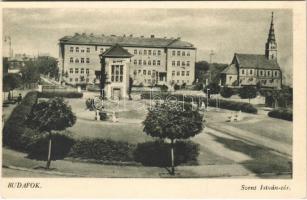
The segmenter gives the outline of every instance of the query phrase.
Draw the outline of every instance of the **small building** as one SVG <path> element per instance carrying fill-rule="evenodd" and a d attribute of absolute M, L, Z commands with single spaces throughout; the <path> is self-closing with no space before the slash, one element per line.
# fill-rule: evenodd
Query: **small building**
<path fill-rule="evenodd" d="M 258 86 L 264 88 L 280 89 L 282 84 L 282 72 L 279 65 L 277 61 L 277 45 L 274 31 L 273 14 L 272 12 L 272 16 L 270 28 L 267 41 L 265 45 L 265 54 L 247 54 L 235 53 L 231 63 L 226 69 L 222 71 L 220 75 L 221 79 L 221 84 L 224 86 L 234 87 L 249 86 Z"/>

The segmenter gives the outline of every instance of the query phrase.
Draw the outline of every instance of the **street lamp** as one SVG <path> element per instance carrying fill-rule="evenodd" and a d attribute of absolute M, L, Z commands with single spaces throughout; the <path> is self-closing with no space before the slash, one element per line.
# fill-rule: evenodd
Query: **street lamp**
<path fill-rule="evenodd" d="M 105 94 L 104 90 L 105 86 L 105 77 L 106 79 L 105 74 L 105 56 L 104 58 L 103 54 L 99 54 L 100 61 L 101 65 L 100 82 L 100 95 L 103 99 L 105 98 Z"/>
<path fill-rule="evenodd" d="M 208 87 L 207 89 L 207 112 L 208 110 L 208 102 L 210 89 Z"/>

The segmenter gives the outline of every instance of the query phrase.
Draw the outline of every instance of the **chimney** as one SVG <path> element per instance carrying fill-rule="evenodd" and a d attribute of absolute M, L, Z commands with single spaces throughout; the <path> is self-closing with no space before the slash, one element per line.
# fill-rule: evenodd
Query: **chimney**
<path fill-rule="evenodd" d="M 155 38 L 155 35 L 152 34 L 150 37 L 153 38 Z"/>

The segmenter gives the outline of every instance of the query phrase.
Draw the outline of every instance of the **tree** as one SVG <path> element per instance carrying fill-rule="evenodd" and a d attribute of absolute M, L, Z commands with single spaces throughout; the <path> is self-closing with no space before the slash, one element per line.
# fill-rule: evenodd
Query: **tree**
<path fill-rule="evenodd" d="M 21 79 L 19 75 L 15 74 L 8 74 L 3 77 L 3 91 L 8 92 L 8 99 L 10 100 L 11 95 L 10 92 L 19 87 L 21 83 Z"/>
<path fill-rule="evenodd" d="M 47 160 L 46 169 L 49 169 L 51 163 L 52 131 L 60 131 L 64 130 L 68 127 L 70 127 L 74 125 L 76 121 L 76 115 L 72 112 L 71 107 L 67 105 L 63 98 L 56 97 L 47 101 L 43 101 L 33 106 L 32 110 L 26 122 L 28 126 L 39 131 L 43 133 L 48 134 L 49 139 L 48 154 Z"/>
<path fill-rule="evenodd" d="M 255 87 L 251 86 L 243 86 L 243 87 L 239 89 L 239 96 L 243 99 L 249 99 L 249 103 L 250 103 L 250 99 L 253 98 L 255 98 L 257 95 L 257 89 Z"/>
<path fill-rule="evenodd" d="M 40 79 L 40 76 L 39 69 L 34 61 L 27 61 L 25 64 L 24 68 L 22 68 L 21 72 L 22 76 L 22 80 L 24 83 L 25 84 L 37 83 Z"/>
<path fill-rule="evenodd" d="M 133 80 L 130 76 L 129 78 L 129 82 L 128 91 L 129 100 L 132 100 L 131 95 L 132 88 L 133 84 Z"/>
<path fill-rule="evenodd" d="M 192 106 L 188 105 L 182 106 L 182 104 L 167 101 L 162 103 L 157 102 L 153 108 L 149 110 L 148 114 L 146 118 L 143 123 L 144 125 L 144 132 L 149 135 L 153 137 L 157 137 L 163 139 L 169 138 L 171 147 L 171 173 L 173 176 L 175 171 L 174 164 L 174 144 L 176 139 L 186 139 L 192 137 L 201 132 L 203 128 L 202 118 L 198 111 L 192 109 Z"/>
<path fill-rule="evenodd" d="M 56 58 L 48 56 L 40 56 L 42 57 L 38 57 L 38 58 L 35 62 L 35 63 L 38 68 L 40 73 L 46 75 L 48 75 L 53 78 L 58 78 L 59 68 L 58 70 L 57 62 Z"/>
<path fill-rule="evenodd" d="M 231 97 L 233 94 L 233 90 L 230 88 L 225 86 L 225 87 L 222 88 L 220 93 L 222 97 L 227 98 Z"/>
<path fill-rule="evenodd" d="M 209 90 L 209 95 L 208 95 L 210 99 L 210 94 L 216 94 L 220 93 L 220 87 L 217 83 L 213 82 L 209 84 L 204 90 L 205 93 L 207 93 L 208 88 Z"/>

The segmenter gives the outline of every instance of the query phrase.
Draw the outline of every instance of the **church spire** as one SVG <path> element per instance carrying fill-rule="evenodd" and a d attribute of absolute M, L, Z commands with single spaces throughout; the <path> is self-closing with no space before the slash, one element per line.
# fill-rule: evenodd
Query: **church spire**
<path fill-rule="evenodd" d="M 273 59 L 277 59 L 277 46 L 275 38 L 274 25 L 274 14 L 272 11 L 271 22 L 268 37 L 265 47 L 265 54 L 266 58 L 270 60 Z"/>

